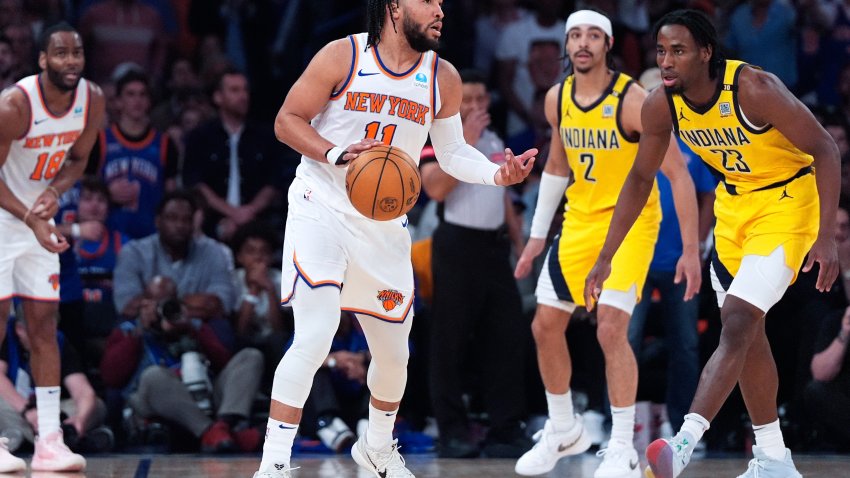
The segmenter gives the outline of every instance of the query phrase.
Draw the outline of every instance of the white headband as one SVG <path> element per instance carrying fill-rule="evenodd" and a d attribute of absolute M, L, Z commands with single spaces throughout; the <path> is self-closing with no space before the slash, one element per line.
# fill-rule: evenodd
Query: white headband
<path fill-rule="evenodd" d="M 610 19 L 600 13 L 590 10 L 580 10 L 571 14 L 567 19 L 565 32 L 568 33 L 571 29 L 581 25 L 590 25 L 599 28 L 610 37 L 613 37 L 612 27 Z"/>

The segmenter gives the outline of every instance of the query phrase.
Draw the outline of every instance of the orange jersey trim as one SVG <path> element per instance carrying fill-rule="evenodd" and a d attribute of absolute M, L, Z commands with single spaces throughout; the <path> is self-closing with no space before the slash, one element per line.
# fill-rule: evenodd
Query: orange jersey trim
<path fill-rule="evenodd" d="M 40 101 L 43 108 L 48 116 L 54 119 L 62 119 L 66 116 L 73 110 L 76 99 L 77 89 L 75 88 L 72 95 L 69 108 L 66 111 L 59 115 L 54 115 L 47 106 L 44 100 L 44 96 L 42 90 L 41 75 L 39 75 L 36 80 L 36 90 Z"/>
<path fill-rule="evenodd" d="M 33 121 L 33 116 L 32 111 L 29 111 L 30 117 L 27 123 L 27 130 L 16 140 L 23 140 L 26 138 L 32 127 Z M 24 95 L 27 99 L 27 104 L 31 105 L 32 103 L 31 99 L 28 93 L 24 88 L 19 85 L 15 84 L 14 86 L 18 88 Z M 28 108 L 31 110 L 32 108 Z"/>
<path fill-rule="evenodd" d="M 373 311 L 361 309 L 342 307 L 341 310 L 357 314 L 367 315 L 380 320 L 393 323 L 403 323 L 409 315 L 414 299 L 411 295 L 408 305 L 400 318 L 393 318 Z"/>
<path fill-rule="evenodd" d="M 397 73 L 393 72 L 383 64 L 376 46 L 371 48 L 373 56 L 380 71 L 386 76 L 392 79 L 397 80 L 405 79 L 413 74 L 418 69 L 422 62 L 425 55 L 424 54 L 420 54 L 419 58 L 415 64 L 408 70 L 402 73 Z"/>
<path fill-rule="evenodd" d="M 431 117 L 432 121 L 435 119 L 437 103 L 437 100 L 436 100 L 438 92 L 437 78 L 439 57 L 435 52 L 433 56 L 434 57 L 431 70 L 432 70 L 432 84 L 431 107 Z"/>
<path fill-rule="evenodd" d="M 53 303 L 53 302 L 57 303 L 61 300 L 58 298 L 49 298 L 30 296 L 15 293 L 12 297 L 15 297 L 24 300 Z"/>
<path fill-rule="evenodd" d="M 110 128 L 119 143 L 126 148 L 131 149 L 142 149 L 150 145 L 154 139 L 156 132 L 152 127 L 146 136 L 142 139 L 138 141 L 131 141 L 125 137 L 117 126 L 113 124 Z"/>
<path fill-rule="evenodd" d="M 285 298 L 281 298 L 281 305 L 286 305 L 291 301 L 294 295 L 298 278 L 301 277 L 312 290 L 319 287 L 332 286 L 342 289 L 342 284 L 333 280 L 317 281 L 313 281 L 304 271 L 298 262 L 295 253 L 293 256 L 293 264 L 295 265 L 296 271 L 295 277 L 292 280 L 293 285 L 290 294 Z"/>
<path fill-rule="evenodd" d="M 352 55 L 351 60 L 352 62 L 346 79 L 339 91 L 331 93 L 330 100 L 338 100 L 347 90 L 353 82 L 353 80 L 355 73 L 355 69 L 358 63 L 359 57 L 359 49 L 357 40 L 354 35 L 350 35 L 349 37 L 352 47 Z"/>

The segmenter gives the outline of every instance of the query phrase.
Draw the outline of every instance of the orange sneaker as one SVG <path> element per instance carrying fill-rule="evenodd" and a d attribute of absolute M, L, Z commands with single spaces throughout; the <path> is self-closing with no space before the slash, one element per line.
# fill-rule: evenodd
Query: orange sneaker
<path fill-rule="evenodd" d="M 73 453 L 64 443 L 62 431 L 60 430 L 43 437 L 37 437 L 35 443 L 35 449 L 32 461 L 32 471 L 81 471 L 85 469 L 86 461 L 81 455 Z"/>

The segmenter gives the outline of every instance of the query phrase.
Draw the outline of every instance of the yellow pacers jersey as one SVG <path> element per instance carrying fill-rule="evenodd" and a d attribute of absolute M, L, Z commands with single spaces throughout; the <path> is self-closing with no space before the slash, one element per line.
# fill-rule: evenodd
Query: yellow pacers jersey
<path fill-rule="evenodd" d="M 756 127 L 749 122 L 743 113 L 737 99 L 738 80 L 741 70 L 748 65 L 740 61 L 727 60 L 719 73 L 723 79 L 716 92 L 715 99 L 703 107 L 693 106 L 680 94 L 668 95 L 675 131 L 680 138 L 713 169 L 722 175 L 727 191 L 732 195 L 780 186 L 784 182 L 811 172 L 812 157 L 800 151 L 780 132 L 770 125 Z"/>
<path fill-rule="evenodd" d="M 559 131 L 573 175 L 573 180 L 566 193 L 567 203 L 561 235 L 553 245 L 550 260 L 558 259 L 549 265 L 558 298 L 584 307 L 583 292 L 585 278 L 595 262 L 603 245 L 618 197 L 637 152 L 638 137 L 629 137 L 624 131 L 620 120 L 622 116 L 622 100 L 633 82 L 627 75 L 615 73 L 611 83 L 595 103 L 587 107 L 581 107 L 574 101 L 574 76 L 567 77 L 560 91 L 560 114 Z M 612 271 L 602 288 L 627 292 L 634 288 L 639 299 L 652 257 L 661 217 L 657 186 L 654 186 L 647 204 L 612 259 Z"/>
<path fill-rule="evenodd" d="M 566 215 L 575 214 L 582 216 L 612 213 L 620 192 L 637 153 L 639 137 L 630 137 L 623 129 L 621 121 L 622 99 L 634 81 L 627 75 L 615 72 L 610 85 L 597 101 L 586 107 L 579 106 L 574 99 L 574 75 L 570 75 L 563 83 L 559 96 L 560 108 L 559 132 L 574 179 L 566 191 L 567 201 Z M 658 208 L 658 190 L 654 187 L 646 207 Z"/>

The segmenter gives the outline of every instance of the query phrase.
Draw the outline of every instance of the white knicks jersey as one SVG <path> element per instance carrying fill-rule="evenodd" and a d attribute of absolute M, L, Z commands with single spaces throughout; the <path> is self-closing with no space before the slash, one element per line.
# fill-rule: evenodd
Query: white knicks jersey
<path fill-rule="evenodd" d="M 381 60 L 378 49 L 366 46 L 367 33 L 348 36 L 351 47 L 351 67 L 343 85 L 333 93 L 325 107 L 310 123 L 319 134 L 342 149 L 364 138 L 374 138 L 403 150 L 418 164 L 421 151 L 426 141 L 435 114 L 439 111 L 440 101 L 437 81 L 438 55 L 432 51 L 421 54 L 419 60 L 407 71 L 398 73 L 390 71 Z M 302 156 L 302 160 L 296 171 L 296 176 L 304 181 L 310 190 L 312 197 L 333 208 L 347 214 L 359 215 L 348 200 L 345 189 L 346 169 Z"/>
<path fill-rule="evenodd" d="M 72 104 L 68 110 L 59 116 L 53 115 L 46 107 L 38 75 L 33 75 L 20 80 L 16 84 L 27 96 L 30 108 L 30 121 L 28 129 L 24 136 L 12 142 L 5 162 L 0 170 L 0 177 L 14 194 L 27 208 L 31 208 L 40 194 L 47 188 L 61 168 L 68 151 L 82 132 L 86 123 L 89 109 L 89 87 L 86 79 L 81 79 L 74 93 Z M 14 217 L 6 210 L 0 208 L 0 220 Z"/>

